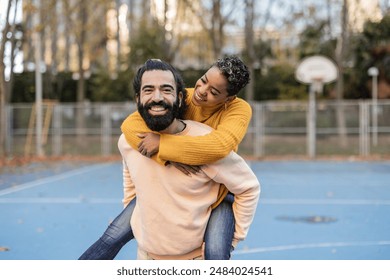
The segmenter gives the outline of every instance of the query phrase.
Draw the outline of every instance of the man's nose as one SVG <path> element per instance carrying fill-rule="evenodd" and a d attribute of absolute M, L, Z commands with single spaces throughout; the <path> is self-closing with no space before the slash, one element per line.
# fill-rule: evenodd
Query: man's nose
<path fill-rule="evenodd" d="M 160 90 L 157 89 L 154 93 L 153 96 L 153 101 L 159 101 L 163 100 L 163 97 Z"/>

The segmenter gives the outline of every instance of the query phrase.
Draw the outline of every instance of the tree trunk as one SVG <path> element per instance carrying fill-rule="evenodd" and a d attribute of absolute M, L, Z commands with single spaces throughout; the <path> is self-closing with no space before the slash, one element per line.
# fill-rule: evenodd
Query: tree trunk
<path fill-rule="evenodd" d="M 211 36 L 213 44 L 213 50 L 215 58 L 217 58 L 221 56 L 222 49 L 223 43 L 223 24 L 223 18 L 221 12 L 221 5 L 220 0 L 213 0 L 213 18 L 212 23 Z"/>
<path fill-rule="evenodd" d="M 76 97 L 77 101 L 76 122 L 78 144 L 84 144 L 85 126 L 84 103 L 85 99 L 85 70 L 83 65 L 85 52 L 84 48 L 86 40 L 86 33 L 87 15 L 88 17 L 87 10 L 87 1 L 80 1 L 79 8 L 80 8 L 79 13 L 79 17 L 81 21 L 80 32 L 78 38 L 78 73 L 79 79 L 77 85 L 77 95 Z"/>
<path fill-rule="evenodd" d="M 254 1 L 252 0 L 246 0 L 245 3 L 245 38 L 246 46 L 248 54 L 248 59 L 247 63 L 248 69 L 250 72 L 253 77 L 254 71 L 255 56 L 254 51 L 254 34 L 253 30 L 254 14 Z M 246 90 L 246 95 L 247 101 L 253 101 L 254 97 L 254 82 L 252 81 L 247 85 Z"/>
<path fill-rule="evenodd" d="M 339 69 L 339 75 L 336 86 L 336 117 L 338 130 L 339 140 L 342 147 L 347 147 L 347 133 L 345 116 L 345 112 L 342 101 L 343 101 L 344 81 L 344 62 L 346 51 L 346 45 L 348 38 L 348 31 L 347 27 L 348 17 L 348 5 L 347 0 L 343 0 L 343 3 L 341 19 L 341 33 L 337 43 L 336 54 L 336 58 Z"/>
<path fill-rule="evenodd" d="M 70 40 L 70 36 L 67 35 L 70 34 L 70 26 L 71 22 L 70 17 L 70 5 L 68 1 L 69 0 L 64 0 L 62 1 L 63 9 L 63 14 L 62 14 L 64 26 L 65 39 L 65 43 L 64 66 L 64 71 L 69 73 L 70 69 L 70 52 L 71 48 L 70 47 L 71 45 Z"/>
<path fill-rule="evenodd" d="M 16 35 L 15 37 L 16 29 L 16 18 L 19 0 L 15 0 L 14 7 L 12 23 L 13 23 L 10 27 L 10 33 L 12 37 L 10 39 L 10 72 L 8 81 L 5 82 L 5 101 L 7 105 L 10 101 L 13 86 L 14 71 L 16 52 L 17 54 L 16 39 Z"/>
<path fill-rule="evenodd" d="M 7 36 L 6 36 L 9 31 L 10 27 L 9 16 L 10 18 L 10 11 L 13 1 L 9 0 L 8 3 L 6 15 L 6 20 L 4 28 L 2 31 L 2 38 L 0 48 L 0 156 L 6 156 L 7 152 L 6 145 L 6 139 L 8 135 L 7 126 L 8 123 L 6 109 L 6 94 L 5 67 L 4 61 L 5 51 L 5 44 L 7 40 Z"/>

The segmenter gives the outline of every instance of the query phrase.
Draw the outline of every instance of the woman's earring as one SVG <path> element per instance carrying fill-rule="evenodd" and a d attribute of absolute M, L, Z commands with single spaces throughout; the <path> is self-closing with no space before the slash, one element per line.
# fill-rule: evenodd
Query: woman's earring
<path fill-rule="evenodd" d="M 227 107 L 228 105 L 226 101 L 224 104 L 224 110 L 227 110 Z"/>

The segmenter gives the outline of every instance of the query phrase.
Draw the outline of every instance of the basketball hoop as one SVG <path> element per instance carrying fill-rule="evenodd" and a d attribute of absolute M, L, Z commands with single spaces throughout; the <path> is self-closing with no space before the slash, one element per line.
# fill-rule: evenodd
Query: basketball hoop
<path fill-rule="evenodd" d="M 323 84 L 332 82 L 337 79 L 338 75 L 338 71 L 336 65 L 329 59 L 323 56 L 314 56 L 308 57 L 302 60 L 299 64 L 296 70 L 295 75 L 296 79 L 300 82 L 306 84 L 319 83 Z"/>
<path fill-rule="evenodd" d="M 318 77 L 314 78 L 313 77 L 311 84 L 310 82 L 312 90 L 317 93 L 322 93 L 323 91 L 323 85 L 324 83 L 322 78 L 316 78 Z"/>
<path fill-rule="evenodd" d="M 338 78 L 338 71 L 336 65 L 329 59 L 323 56 L 311 56 L 301 61 L 296 69 L 295 76 L 299 82 L 310 85 L 308 109 L 307 126 L 307 149 L 309 157 L 314 158 L 316 154 L 316 93 L 322 93 L 323 88 L 323 84 L 332 82 Z"/>

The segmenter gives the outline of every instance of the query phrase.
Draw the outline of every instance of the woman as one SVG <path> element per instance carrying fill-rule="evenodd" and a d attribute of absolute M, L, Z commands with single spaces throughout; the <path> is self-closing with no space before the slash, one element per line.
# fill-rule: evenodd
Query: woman
<path fill-rule="evenodd" d="M 243 62 L 236 56 L 227 56 L 213 64 L 209 70 L 196 82 L 195 88 L 187 89 L 188 95 L 186 102 L 188 106 L 185 118 L 205 123 L 215 129 L 210 134 L 197 137 L 160 134 L 151 133 L 137 111 L 132 114 L 123 122 L 121 128 L 128 143 L 139 150 L 143 155 L 151 157 L 162 164 L 172 164 L 189 176 L 193 173 L 199 172 L 201 166 L 221 159 L 233 150 L 237 150 L 238 145 L 244 137 L 248 127 L 252 113 L 250 105 L 242 99 L 236 97 L 239 91 L 249 83 L 249 71 Z M 233 240 L 234 228 L 234 217 L 232 209 L 233 195 L 229 193 L 225 187 L 221 186 L 217 202 L 214 204 L 205 235 L 205 259 L 230 259 L 231 250 L 236 246 L 237 241 Z M 136 201 L 135 197 L 111 224 L 104 233 L 79 259 L 113 259 L 124 245 L 134 237 L 130 225 L 130 220 Z"/>

